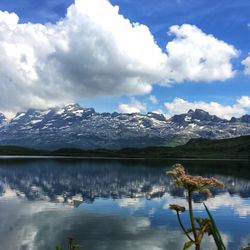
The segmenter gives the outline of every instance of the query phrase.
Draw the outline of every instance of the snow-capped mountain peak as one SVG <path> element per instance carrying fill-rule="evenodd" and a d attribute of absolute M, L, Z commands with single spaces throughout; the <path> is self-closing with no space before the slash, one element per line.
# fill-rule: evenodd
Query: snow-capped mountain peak
<path fill-rule="evenodd" d="M 190 109 L 187 113 L 178 115 L 174 115 L 171 119 L 173 122 L 180 123 L 184 123 L 188 122 L 191 123 L 196 122 L 194 123 L 201 122 L 226 122 L 226 120 L 224 119 L 222 119 L 214 115 L 211 115 L 207 112 L 201 109 L 195 109 L 194 111 Z"/>
<path fill-rule="evenodd" d="M 184 114 L 176 115 L 167 120 L 164 115 L 151 112 L 147 114 L 133 113 L 135 114 L 105 113 L 98 113 L 92 108 L 83 108 L 78 104 L 68 104 L 61 107 L 56 107 L 43 110 L 30 109 L 25 112 L 20 112 L 11 120 L 7 122 L 4 116 L 0 114 L 0 145 L 14 145 L 43 148 L 77 147 L 86 149 L 93 148 L 109 148 L 140 147 L 166 145 L 171 144 L 174 140 L 175 144 L 185 143 L 191 138 L 203 137 L 206 138 L 226 138 L 250 134 L 250 116 L 246 115 L 240 118 L 233 118 L 229 121 L 220 118 L 200 109 L 190 110 Z"/>

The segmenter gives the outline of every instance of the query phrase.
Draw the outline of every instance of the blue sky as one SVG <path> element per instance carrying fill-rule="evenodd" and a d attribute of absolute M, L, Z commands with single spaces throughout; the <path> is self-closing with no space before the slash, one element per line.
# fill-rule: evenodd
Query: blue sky
<path fill-rule="evenodd" d="M 132 23 L 138 22 L 147 26 L 153 36 L 155 41 L 164 53 L 166 52 L 166 45 L 174 39 L 176 34 L 169 35 L 168 33 L 170 26 L 187 24 L 192 25 L 200 29 L 206 35 L 212 34 L 217 40 L 222 41 L 228 45 L 233 46 L 238 55 L 232 56 L 228 59 L 233 68 L 234 75 L 221 80 L 216 78 L 208 80 L 194 80 L 187 77 L 181 81 L 176 81 L 172 84 L 165 86 L 161 86 L 167 84 L 154 84 L 151 91 L 142 91 L 114 93 L 109 95 L 109 90 L 102 93 L 74 96 L 74 101 L 78 101 L 83 106 L 93 107 L 100 112 L 122 110 L 122 104 L 127 105 L 127 109 L 137 107 L 139 112 L 157 111 L 162 112 L 170 115 L 174 113 L 185 111 L 185 108 L 174 108 L 174 99 L 178 98 L 184 100 L 183 106 L 191 107 L 195 108 L 199 106 L 204 107 L 209 111 L 213 110 L 213 104 L 211 107 L 211 102 L 216 102 L 219 106 L 215 106 L 218 108 L 217 115 L 227 112 L 225 116 L 226 118 L 232 115 L 239 116 L 245 113 L 249 112 L 248 99 L 244 98 L 246 105 L 237 106 L 241 97 L 250 97 L 250 77 L 246 70 L 247 66 L 242 64 L 242 61 L 247 58 L 250 51 L 250 2 L 246 0 L 234 1 L 236 0 L 205 0 L 201 1 L 195 0 L 159 0 L 155 1 L 149 0 L 111 0 L 110 4 L 119 6 L 119 14 L 121 14 Z M 30 0 L 2 0 L 0 3 L 0 10 L 17 13 L 19 20 L 19 24 L 36 23 L 47 25 L 50 23 L 54 24 L 65 17 L 68 7 L 75 1 L 67 0 L 38 0 L 34 1 Z M 13 110 L 25 107 L 15 102 Z M 12 111 L 10 102 L 9 109 L 0 107 L 4 111 Z M 150 96 L 154 96 L 156 100 L 155 102 L 150 101 Z M 173 104 L 171 107 L 165 103 Z M 181 105 L 177 101 L 176 106 Z"/>

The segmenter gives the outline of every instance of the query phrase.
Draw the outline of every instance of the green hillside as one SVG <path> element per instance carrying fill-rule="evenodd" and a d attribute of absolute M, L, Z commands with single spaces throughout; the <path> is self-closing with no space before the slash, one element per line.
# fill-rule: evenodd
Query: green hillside
<path fill-rule="evenodd" d="M 0 155 L 16 155 L 20 156 L 21 155 L 26 156 L 31 155 L 29 156 L 37 155 L 35 156 L 45 155 L 49 152 L 47 151 L 39 150 L 30 148 L 15 146 L 0 146 Z"/>
<path fill-rule="evenodd" d="M 192 139 L 184 145 L 173 147 L 158 147 L 136 148 L 126 148 L 119 150 L 100 149 L 94 150 L 85 150 L 74 148 L 68 148 L 51 151 L 45 151 L 27 148 L 12 146 L 0 146 L 0 155 L 29 155 L 33 156 L 35 155 L 39 156 L 43 155 L 52 156 L 61 156 L 84 157 L 107 157 L 130 158 L 191 158 L 214 159 L 250 159 L 250 136 L 243 136 L 229 139 L 214 140 L 202 139 L 203 138 L 196 139 Z"/>

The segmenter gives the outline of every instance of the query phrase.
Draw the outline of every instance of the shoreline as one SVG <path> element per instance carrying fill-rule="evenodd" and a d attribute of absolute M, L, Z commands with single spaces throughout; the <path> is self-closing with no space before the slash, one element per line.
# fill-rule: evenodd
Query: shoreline
<path fill-rule="evenodd" d="M 36 155 L 33 156 L 29 155 L 0 155 L 0 160 L 5 159 L 87 159 L 92 160 L 90 159 L 97 160 L 103 160 L 101 159 L 108 160 L 157 160 L 175 160 L 196 161 L 249 161 L 250 163 L 250 159 L 242 158 L 188 158 L 176 157 L 172 158 L 160 157 L 157 158 L 153 157 L 118 157 L 92 156 L 63 156 L 57 155 L 59 156 L 42 155 L 44 156 Z"/>

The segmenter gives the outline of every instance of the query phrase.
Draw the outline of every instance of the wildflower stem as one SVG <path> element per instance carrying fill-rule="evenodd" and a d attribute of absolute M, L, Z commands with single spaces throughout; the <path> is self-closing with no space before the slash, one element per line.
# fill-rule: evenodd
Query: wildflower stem
<path fill-rule="evenodd" d="M 209 197 L 212 195 L 209 189 L 213 187 L 223 187 L 224 185 L 222 182 L 214 178 L 204 178 L 200 176 L 195 176 L 187 175 L 184 168 L 181 164 L 175 164 L 175 169 L 166 173 L 175 179 L 175 183 L 179 186 L 184 187 L 188 193 L 187 198 L 189 209 L 189 214 L 191 226 L 191 230 L 186 230 L 181 221 L 180 217 L 179 212 L 184 212 L 186 207 L 182 207 L 177 204 L 170 204 L 170 209 L 177 211 L 177 217 L 180 225 L 185 234 L 190 241 L 185 243 L 184 248 L 185 249 L 189 248 L 191 245 L 195 244 L 195 250 L 200 250 L 202 239 L 205 233 L 211 234 L 212 233 L 217 246 L 223 246 L 225 248 L 217 228 L 210 213 L 205 204 L 204 205 L 210 218 L 201 219 L 200 217 L 196 218 L 194 216 L 192 196 L 193 192 L 201 192 L 205 193 Z M 193 239 L 188 235 L 193 232 Z M 196 223 L 199 227 L 197 229 L 195 226 Z"/>
<path fill-rule="evenodd" d="M 200 242 L 205 232 L 209 226 L 209 223 L 205 224 L 199 232 L 198 237 L 198 239 Z"/>
<path fill-rule="evenodd" d="M 194 218 L 193 214 L 192 199 L 192 191 L 188 190 L 188 198 L 189 212 L 191 225 L 194 237 L 196 248 L 196 250 L 199 250 L 200 248 L 200 242 L 198 240 L 197 233 L 196 231 Z"/>
<path fill-rule="evenodd" d="M 183 227 L 182 221 L 181 221 L 179 212 L 177 210 L 177 215 L 178 221 L 183 231 L 187 237 L 188 237 L 190 241 L 194 242 L 194 241 L 189 235 L 186 231 L 184 225 Z"/>

